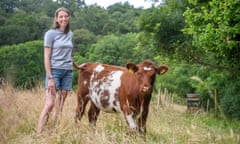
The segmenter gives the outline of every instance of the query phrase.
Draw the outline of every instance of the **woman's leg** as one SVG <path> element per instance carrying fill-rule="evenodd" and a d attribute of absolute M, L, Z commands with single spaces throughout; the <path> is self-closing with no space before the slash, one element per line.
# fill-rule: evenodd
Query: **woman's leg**
<path fill-rule="evenodd" d="M 59 113 L 63 111 L 63 106 L 68 93 L 68 91 L 66 90 L 60 90 L 57 92 L 57 96 L 55 104 L 55 110 L 53 115 L 53 119 L 54 125 L 57 121 Z"/>
<path fill-rule="evenodd" d="M 64 103 L 66 99 L 68 92 L 67 90 L 63 90 L 61 91 L 61 95 L 60 108 L 61 113 L 63 110 Z"/>
<path fill-rule="evenodd" d="M 40 133 L 42 132 L 43 128 L 43 127 L 46 123 L 48 121 L 49 115 L 49 114 L 52 110 L 54 106 L 55 94 L 53 94 L 50 90 L 46 90 L 46 101 L 43 109 L 40 115 L 38 123 L 37 132 Z"/>

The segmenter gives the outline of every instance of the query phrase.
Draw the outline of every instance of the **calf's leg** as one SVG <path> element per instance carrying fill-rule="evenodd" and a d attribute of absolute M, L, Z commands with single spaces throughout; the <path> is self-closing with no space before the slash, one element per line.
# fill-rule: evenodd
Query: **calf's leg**
<path fill-rule="evenodd" d="M 138 129 L 136 128 L 138 128 L 134 119 L 134 115 L 132 111 L 129 109 L 128 105 L 124 104 L 123 103 L 122 107 L 121 107 L 125 118 L 130 129 L 134 131 Z"/>
<path fill-rule="evenodd" d="M 89 98 L 88 97 L 84 95 L 84 96 L 78 94 L 77 97 L 77 104 L 75 118 L 75 123 L 78 123 L 81 119 L 85 111 L 86 106 L 89 100 Z"/>
<path fill-rule="evenodd" d="M 96 128 L 96 124 L 98 116 L 100 112 L 100 109 L 96 107 L 94 103 L 91 102 L 90 108 L 88 112 L 88 116 L 90 125 L 94 128 Z"/>
<path fill-rule="evenodd" d="M 139 132 L 145 135 L 146 133 L 146 123 L 148 115 L 149 110 L 149 106 L 150 102 L 151 96 L 149 96 L 150 98 L 147 99 L 147 98 L 143 101 L 145 102 L 141 104 L 141 108 L 142 110 L 140 118 L 138 120 Z"/>

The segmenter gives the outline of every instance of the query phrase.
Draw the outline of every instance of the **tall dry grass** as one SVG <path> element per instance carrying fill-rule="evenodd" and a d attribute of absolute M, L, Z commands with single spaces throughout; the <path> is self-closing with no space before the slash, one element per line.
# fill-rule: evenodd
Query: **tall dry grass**
<path fill-rule="evenodd" d="M 120 115 L 112 113 L 107 113 L 101 112 L 97 124 L 97 130 L 94 132 L 88 125 L 87 115 L 85 114 L 80 124 L 74 124 L 74 118 L 76 101 L 75 93 L 71 92 L 67 98 L 66 101 L 63 112 L 55 128 L 51 128 L 51 122 L 47 125 L 45 130 L 41 135 L 37 135 L 35 131 L 39 115 L 44 104 L 45 98 L 44 88 L 40 87 L 28 91 L 16 90 L 9 86 L 0 88 L 0 143 L 3 144 L 79 144 L 126 144 L 142 144 L 144 143 L 153 144 L 221 144 L 230 143 L 235 144 L 240 143 L 240 137 L 239 139 L 240 130 L 235 127 L 230 127 L 227 121 L 220 122 L 218 120 L 217 123 L 209 126 L 209 123 L 216 121 L 216 120 L 207 114 L 202 112 L 197 115 L 193 115 L 186 112 L 186 107 L 173 104 L 171 104 L 171 98 L 167 98 L 166 93 L 161 99 L 161 102 L 157 101 L 161 98 L 156 98 L 151 104 L 147 124 L 147 133 L 145 139 L 142 137 L 137 135 L 133 136 L 128 134 L 126 123 Z"/>

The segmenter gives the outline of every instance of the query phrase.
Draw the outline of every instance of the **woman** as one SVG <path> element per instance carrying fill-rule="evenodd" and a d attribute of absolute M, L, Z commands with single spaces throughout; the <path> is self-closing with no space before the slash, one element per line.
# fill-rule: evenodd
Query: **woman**
<path fill-rule="evenodd" d="M 42 132 L 44 124 L 48 121 L 49 114 L 55 106 L 55 110 L 53 114 L 53 121 L 55 125 L 59 112 L 62 112 L 65 99 L 66 99 L 68 92 L 72 87 L 72 79 L 73 75 L 72 70 L 72 59 L 73 41 L 72 43 L 73 34 L 70 28 L 69 22 L 70 20 L 70 13 L 68 9 L 64 8 L 58 8 L 55 13 L 55 17 L 53 21 L 53 27 L 45 33 L 44 40 L 44 62 L 46 74 L 45 86 L 46 90 L 46 100 L 38 122 L 37 132 L 39 133 Z"/>

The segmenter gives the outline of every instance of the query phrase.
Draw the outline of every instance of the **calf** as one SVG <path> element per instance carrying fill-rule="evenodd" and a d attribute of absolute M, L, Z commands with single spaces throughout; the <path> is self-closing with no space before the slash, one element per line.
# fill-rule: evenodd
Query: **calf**
<path fill-rule="evenodd" d="M 158 67 L 154 65 L 152 61 L 146 60 L 141 63 L 137 65 L 130 63 L 126 63 L 126 68 L 122 67 L 98 63 L 84 63 L 78 66 L 74 63 L 74 68 L 79 70 L 78 78 L 77 101 L 77 105 L 75 118 L 75 122 L 78 122 L 81 118 L 85 110 L 86 105 L 90 99 L 91 103 L 88 113 L 89 123 L 96 127 L 96 123 L 100 110 L 108 112 L 118 112 L 123 114 L 126 121 L 128 125 L 131 129 L 137 130 L 142 133 L 146 134 L 146 122 L 151 98 L 156 74 L 161 75 L 168 71 L 168 67 L 164 65 Z"/>

